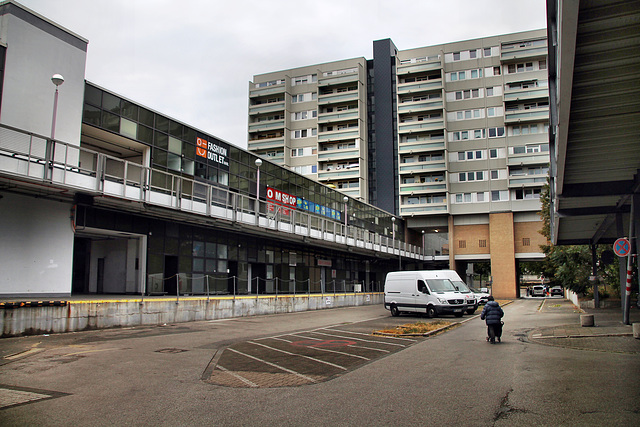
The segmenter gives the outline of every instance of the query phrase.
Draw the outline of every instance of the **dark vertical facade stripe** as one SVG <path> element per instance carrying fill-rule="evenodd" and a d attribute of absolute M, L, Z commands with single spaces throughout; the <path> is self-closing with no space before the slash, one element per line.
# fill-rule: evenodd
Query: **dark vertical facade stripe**
<path fill-rule="evenodd" d="M 382 40 L 374 41 L 373 46 L 374 61 L 373 70 L 374 81 L 373 86 L 374 123 L 373 128 L 375 143 L 375 170 L 376 206 L 384 210 L 395 214 L 399 214 L 398 202 L 397 165 L 395 111 L 395 58 L 397 50 L 390 38 Z"/>

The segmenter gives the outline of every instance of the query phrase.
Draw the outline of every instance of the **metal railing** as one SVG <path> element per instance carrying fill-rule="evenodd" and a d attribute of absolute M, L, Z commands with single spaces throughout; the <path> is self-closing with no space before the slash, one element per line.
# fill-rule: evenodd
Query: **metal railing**
<path fill-rule="evenodd" d="M 336 243 L 415 260 L 424 260 L 424 254 L 421 248 L 351 225 L 304 211 L 279 206 L 269 201 L 260 200 L 234 192 L 227 188 L 151 168 L 129 161 L 24 131 L 0 124 L 0 174 L 28 178 L 32 181 L 63 189 L 78 190 L 100 196 L 155 205 L 197 215 L 213 217 L 257 227 Z"/>
<path fill-rule="evenodd" d="M 368 283 L 364 281 L 342 280 L 321 281 L 301 280 L 287 280 L 275 277 L 268 279 L 257 277 L 251 279 L 234 276 L 224 277 L 201 274 L 179 273 L 166 278 L 161 274 L 149 274 L 147 295 L 156 295 L 175 296 L 177 302 L 181 297 L 200 296 L 212 297 L 227 296 L 235 298 L 250 296 L 258 298 L 262 296 L 297 295 L 309 295 L 314 294 L 331 295 L 354 293 L 360 293 L 383 292 L 383 283 L 372 281 Z M 176 289 L 170 292 L 164 289 Z"/>

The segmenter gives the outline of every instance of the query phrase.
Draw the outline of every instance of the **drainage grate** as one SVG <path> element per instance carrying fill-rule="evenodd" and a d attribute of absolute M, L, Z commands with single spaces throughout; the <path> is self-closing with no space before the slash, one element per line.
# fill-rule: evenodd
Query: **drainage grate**
<path fill-rule="evenodd" d="M 166 348 L 164 349 L 156 350 L 156 352 L 161 353 L 171 353 L 173 354 L 180 353 L 188 351 L 188 350 L 181 349 L 175 348 Z"/>

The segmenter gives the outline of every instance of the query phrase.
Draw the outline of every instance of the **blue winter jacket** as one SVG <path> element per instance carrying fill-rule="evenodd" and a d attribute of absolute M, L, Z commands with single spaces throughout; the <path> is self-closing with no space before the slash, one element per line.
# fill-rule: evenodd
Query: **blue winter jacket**
<path fill-rule="evenodd" d="M 485 306 L 481 314 L 481 319 L 486 320 L 486 325 L 495 324 L 500 324 L 501 320 L 504 314 L 502 309 L 499 304 L 495 301 L 488 301 Z"/>

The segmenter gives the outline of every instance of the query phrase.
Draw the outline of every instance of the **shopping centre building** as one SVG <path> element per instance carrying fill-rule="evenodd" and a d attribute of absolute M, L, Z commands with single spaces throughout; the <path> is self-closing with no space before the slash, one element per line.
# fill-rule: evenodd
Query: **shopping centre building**
<path fill-rule="evenodd" d="M 85 67 L 88 41 L 13 1 L 0 3 L 0 60 L 1 94 L 0 127 L 0 271 L 0 297 L 40 298 L 87 294 L 183 295 L 261 295 L 381 291 L 386 272 L 400 268 L 422 268 L 424 256 L 421 246 L 405 244 L 405 222 L 388 212 L 332 189 L 275 163 L 85 80 Z"/>

